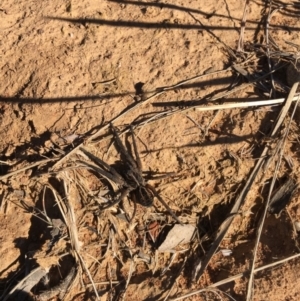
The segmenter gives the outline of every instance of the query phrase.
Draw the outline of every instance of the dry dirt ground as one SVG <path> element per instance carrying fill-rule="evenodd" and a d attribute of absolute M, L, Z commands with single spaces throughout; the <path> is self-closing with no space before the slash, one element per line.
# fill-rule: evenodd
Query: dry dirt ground
<path fill-rule="evenodd" d="M 27 1 L 1 0 L 0 7 L 0 129 L 2 143 L 0 147 L 0 300 L 199 300 L 246 300 L 250 271 L 256 253 L 255 269 L 299 254 L 300 196 L 296 189 L 279 214 L 266 214 L 258 248 L 254 253 L 260 221 L 263 216 L 277 156 L 264 171 L 260 171 L 215 253 L 200 276 L 194 278 L 195 266 L 207 257 L 222 223 L 230 217 L 230 212 L 266 145 L 270 147 L 266 157 L 271 157 L 289 125 L 291 109 L 275 139 L 268 137 L 282 106 L 267 106 L 201 111 L 196 107 L 233 102 L 287 97 L 290 90 L 285 64 L 294 63 L 300 41 L 300 7 L 297 1 L 234 1 L 160 0 L 126 1 L 110 0 Z M 112 165 L 124 176 L 124 162 L 109 123 L 114 124 L 127 148 L 133 153 L 132 138 L 128 131 L 129 125 L 133 125 L 145 176 L 181 222 L 196 228 L 193 239 L 164 251 L 158 251 L 160 244 L 168 239 L 167 230 L 178 223 L 156 197 L 150 208 L 138 204 L 133 218 L 133 193 L 109 209 L 102 209 L 107 203 L 119 198 L 122 188 L 97 171 L 102 166 L 83 153 L 82 149 Z M 300 300 L 300 258 L 296 257 L 283 263 L 255 272 L 251 288 L 252 300 Z M 283 158 L 275 182 L 275 189 L 281 186 L 287 177 L 297 183 L 300 168 L 299 147 L 299 112 L 295 113 L 285 144 Z M 35 269 L 42 271 L 44 276 L 25 285 L 24 280 Z M 244 273 L 223 285 L 211 286 L 217 282 Z M 167 173 L 174 173 L 170 177 L 159 179 L 154 178 Z M 221 254 L 225 248 L 232 252 L 228 257 Z M 186 295 L 201 289 L 197 294 Z"/>

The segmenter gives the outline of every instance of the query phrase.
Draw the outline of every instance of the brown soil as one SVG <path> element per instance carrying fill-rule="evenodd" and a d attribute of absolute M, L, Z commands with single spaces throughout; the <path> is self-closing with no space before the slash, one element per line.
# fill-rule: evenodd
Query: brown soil
<path fill-rule="evenodd" d="M 227 217 L 265 145 L 274 149 L 289 121 L 288 115 L 280 134 L 274 141 L 267 138 L 281 107 L 249 107 L 201 112 L 195 106 L 224 103 L 249 98 L 253 100 L 287 97 L 289 89 L 284 66 L 273 74 L 275 91 L 271 94 L 271 77 L 248 84 L 252 80 L 268 72 L 265 23 L 270 9 L 265 1 L 250 1 L 247 7 L 246 26 L 240 50 L 238 46 L 245 1 L 183 1 L 179 0 L 119 1 L 115 0 L 23 1 L 2 0 L 0 7 L 0 128 L 1 134 L 0 157 L 0 297 L 1 301 L 35 267 L 50 269 L 48 284 L 39 283 L 23 298 L 42 300 L 41 294 L 63 281 L 71 267 L 76 265 L 78 272 L 73 284 L 65 296 L 65 300 L 96 300 L 91 281 L 70 244 L 70 233 L 64 226 L 58 242 L 54 241 L 50 225 L 64 218 L 55 198 L 55 191 L 74 208 L 79 242 L 79 251 L 96 285 L 100 300 L 169 300 L 203 288 L 207 289 L 183 300 L 245 300 L 257 230 L 263 213 L 274 168 L 274 162 L 258 176 L 216 253 L 198 282 L 191 278 L 198 259 L 207 253 L 221 224 Z M 101 211 L 95 197 L 113 198 L 113 184 L 83 167 L 74 169 L 79 160 L 87 160 L 77 148 L 69 157 L 64 156 L 79 145 L 119 170 L 120 155 L 109 126 L 111 121 L 120 132 L 134 125 L 143 168 L 151 176 L 172 173 L 176 175 L 163 179 L 149 179 L 151 184 L 183 223 L 195 225 L 197 234 L 190 243 L 176 247 L 174 252 L 157 252 L 153 242 L 165 226 L 176 222 L 162 204 L 155 198 L 153 206 L 147 208 L 138 204 L 134 220 L 130 224 L 119 217 L 132 214 L 134 206 L 127 198 L 111 208 Z M 299 235 L 294 224 L 300 221 L 300 195 L 297 191 L 279 215 L 267 214 L 257 253 L 255 268 L 298 254 Z M 285 41 L 300 45 L 299 25 L 299 7 L 282 0 L 270 20 L 268 34 L 273 55 L 270 61 L 274 68 L 289 62 L 295 63 L 297 48 Z M 300 300 L 300 258 L 255 273 L 251 300 Z M 283 161 L 275 184 L 277 189 L 288 176 L 297 182 L 300 168 L 299 147 L 299 112 L 296 112 L 286 143 Z M 207 287 L 219 281 L 244 272 L 244 276 L 214 289 Z M 248 79 L 232 67 L 235 63 L 251 75 Z M 53 160 L 22 171 L 25 167 L 48 158 Z M 120 135 L 130 151 L 131 135 Z M 231 249 L 233 254 L 225 258 L 219 249 Z M 57 293 L 52 300 L 60 300 Z M 140 251 L 146 256 L 142 261 Z"/>

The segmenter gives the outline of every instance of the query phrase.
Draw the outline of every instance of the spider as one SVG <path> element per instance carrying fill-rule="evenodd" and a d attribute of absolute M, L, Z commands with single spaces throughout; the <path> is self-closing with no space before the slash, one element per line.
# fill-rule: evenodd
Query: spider
<path fill-rule="evenodd" d="M 116 171 L 113 167 L 106 163 L 104 161 L 88 152 L 83 148 L 80 150 L 84 153 L 101 168 L 89 163 L 83 163 L 88 167 L 96 171 L 109 180 L 115 182 L 120 188 L 120 197 L 102 209 L 106 209 L 117 204 L 125 198 L 129 194 L 134 202 L 139 204 L 145 207 L 149 207 L 153 205 L 154 196 L 158 199 L 168 211 L 176 221 L 182 224 L 178 218 L 173 212 L 167 204 L 160 196 L 157 192 L 154 187 L 147 183 L 144 178 L 142 172 L 142 164 L 139 156 L 134 133 L 132 126 L 130 128 L 130 132 L 132 136 L 132 143 L 136 159 L 133 158 L 126 149 L 119 136 L 115 127 L 111 123 L 111 128 L 114 135 L 117 147 L 124 159 L 125 171 L 122 175 Z M 136 204 L 135 207 L 131 220 L 133 219 L 136 209 Z"/>

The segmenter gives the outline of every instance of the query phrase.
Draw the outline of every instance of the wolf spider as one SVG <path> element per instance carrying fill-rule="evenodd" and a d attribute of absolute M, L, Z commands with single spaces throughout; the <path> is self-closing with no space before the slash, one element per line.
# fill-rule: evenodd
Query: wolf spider
<path fill-rule="evenodd" d="M 173 212 L 164 200 L 160 196 L 157 192 L 154 187 L 147 183 L 144 178 L 142 172 L 142 166 L 138 151 L 134 133 L 132 126 L 130 127 L 130 131 L 132 138 L 133 147 L 136 159 L 133 158 L 126 149 L 119 136 L 115 127 L 111 123 L 111 127 L 116 141 L 117 147 L 124 159 L 124 173 L 120 174 L 111 166 L 99 158 L 94 156 L 83 149 L 81 149 L 88 157 L 101 166 L 101 170 L 97 168 L 97 172 L 109 180 L 115 182 L 120 188 L 120 197 L 116 200 L 103 208 L 106 209 L 117 204 L 125 198 L 129 194 L 134 202 L 134 212 L 131 219 L 134 217 L 136 209 L 136 202 L 145 207 L 149 207 L 153 205 L 154 196 L 158 199 L 177 222 L 181 223 L 177 216 Z"/>

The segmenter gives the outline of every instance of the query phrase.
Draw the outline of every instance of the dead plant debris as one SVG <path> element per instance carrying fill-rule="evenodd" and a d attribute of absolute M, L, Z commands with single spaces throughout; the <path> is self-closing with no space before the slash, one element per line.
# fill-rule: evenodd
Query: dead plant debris
<path fill-rule="evenodd" d="M 0 120 L 4 138 L 0 163 L 0 255 L 3 262 L 0 269 L 0 299 L 5 300 L 292 300 L 299 300 L 300 288 L 294 280 L 299 278 L 299 230 L 300 210 L 298 186 L 299 161 L 299 81 L 298 54 L 300 42 L 298 35 L 299 7 L 296 3 L 271 1 L 262 4 L 249 1 L 237 7 L 235 1 L 214 1 L 201 9 L 197 0 L 188 4 L 127 1 L 103 1 L 96 7 L 87 1 L 70 3 L 64 6 L 55 1 L 45 10 L 44 4 L 40 4 L 43 17 L 23 3 L 17 5 L 4 0 L 0 12 L 4 22 L 0 29 L 11 48 L 20 47 L 9 57 L 9 47 L 1 43 L 0 56 L 8 61 L 0 70 L 4 82 L 0 97 L 2 103 Z M 6 113 L 17 125 L 20 141 L 13 140 Z M 39 59 L 27 59 L 22 53 L 27 48 L 39 52 Z M 75 93 L 79 95 L 62 99 L 61 92 Z M 284 289 L 276 283 L 278 279 L 286 281 Z M 70 90 L 59 90 L 62 81 Z M 45 123 L 39 126 L 35 115 Z M 49 70 L 49 79 L 42 71 Z M 88 96 L 79 96 L 82 90 Z M 15 73 L 23 80 L 20 84 Z M 44 83 L 41 74 L 47 77 Z"/>

